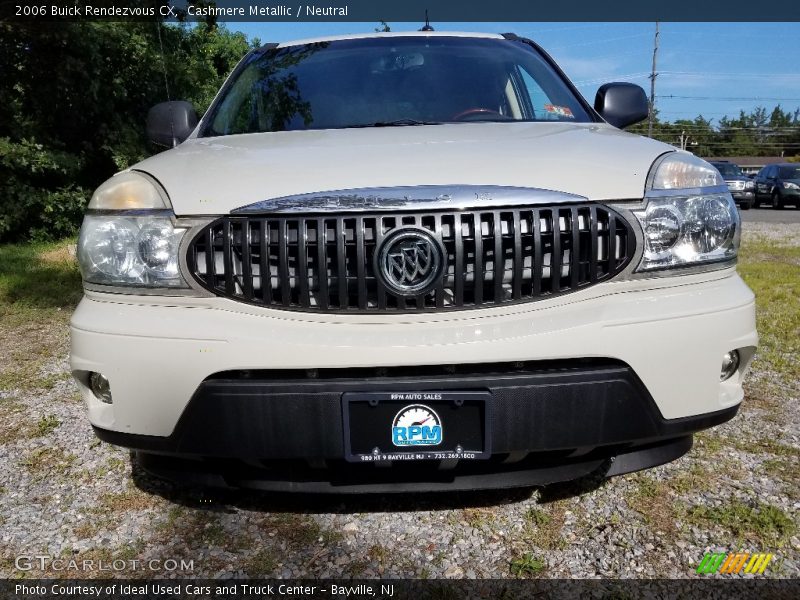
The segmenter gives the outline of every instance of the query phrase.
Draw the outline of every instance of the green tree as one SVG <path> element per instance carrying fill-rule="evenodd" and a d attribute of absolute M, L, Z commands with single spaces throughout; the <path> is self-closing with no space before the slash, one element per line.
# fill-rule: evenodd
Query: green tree
<path fill-rule="evenodd" d="M 243 34 L 231 32 L 211 21 L 193 26 L 146 23 L 83 22 L 79 23 L 0 23 L 0 137 L 0 240 L 63 236 L 75 231 L 91 190 L 109 176 L 150 154 L 143 129 L 148 109 L 155 103 L 166 100 L 165 71 L 171 99 L 190 100 L 202 115 L 219 86 L 238 61 L 252 46 Z"/>

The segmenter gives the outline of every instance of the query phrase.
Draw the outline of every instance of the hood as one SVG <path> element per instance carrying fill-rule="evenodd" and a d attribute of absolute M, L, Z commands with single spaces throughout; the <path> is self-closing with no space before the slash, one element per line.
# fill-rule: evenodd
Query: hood
<path fill-rule="evenodd" d="M 190 139 L 173 149 L 149 158 L 133 167 L 158 179 L 167 191 L 177 215 L 223 214 L 243 206 L 289 195 L 360 188 L 442 185 L 512 186 L 545 189 L 579 195 L 592 200 L 642 199 L 648 170 L 657 156 L 676 149 L 668 145 L 621 131 L 604 124 L 558 123 L 473 123 L 421 126 L 295 131 Z"/>

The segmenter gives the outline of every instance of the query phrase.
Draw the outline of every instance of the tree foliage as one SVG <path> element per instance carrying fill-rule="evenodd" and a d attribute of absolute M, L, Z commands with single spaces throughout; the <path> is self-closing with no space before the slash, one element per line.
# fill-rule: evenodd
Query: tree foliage
<path fill-rule="evenodd" d="M 91 191 L 107 177 L 152 153 L 143 134 L 146 115 L 152 105 L 169 98 L 190 100 L 202 115 L 225 77 L 251 46 L 243 34 L 231 32 L 211 22 L 189 25 L 96 22 L 36 24 L 0 24 L 0 142 L 0 240 L 59 237 L 75 232 Z"/>
<path fill-rule="evenodd" d="M 760 106 L 748 114 L 741 110 L 737 117 L 722 117 L 716 124 L 701 115 L 692 120 L 678 120 L 674 122 L 662 122 L 656 113 L 653 130 L 653 138 L 688 150 L 701 157 L 738 156 L 783 156 L 789 159 L 800 154 L 800 110 L 789 112 L 777 106 L 770 111 Z M 647 121 L 628 128 L 632 132 L 646 135 L 648 130 Z"/>

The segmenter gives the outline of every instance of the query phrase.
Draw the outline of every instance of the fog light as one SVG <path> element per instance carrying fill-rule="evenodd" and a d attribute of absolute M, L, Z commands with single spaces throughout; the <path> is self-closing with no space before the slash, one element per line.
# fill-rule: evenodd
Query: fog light
<path fill-rule="evenodd" d="M 106 377 L 101 374 L 96 372 L 92 372 L 89 378 L 90 388 L 92 392 L 100 401 L 109 404 L 113 403 L 110 389 L 110 384 Z"/>
<path fill-rule="evenodd" d="M 738 369 L 740 362 L 740 358 L 738 350 L 733 350 L 724 354 L 722 364 L 720 378 L 721 381 L 726 381 L 734 375 Z"/>

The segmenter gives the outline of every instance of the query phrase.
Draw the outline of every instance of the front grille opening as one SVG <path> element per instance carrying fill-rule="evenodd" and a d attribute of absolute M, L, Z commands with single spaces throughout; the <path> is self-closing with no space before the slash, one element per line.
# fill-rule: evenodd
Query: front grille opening
<path fill-rule="evenodd" d="M 394 215 L 360 214 L 349 216 L 226 216 L 206 226 L 189 244 L 187 263 L 194 279 L 211 292 L 235 300 L 287 310 L 334 312 L 417 312 L 484 307 L 542 299 L 574 291 L 610 279 L 624 269 L 635 253 L 635 239 L 630 225 L 610 208 L 589 204 L 542 207 Z M 383 239 L 401 227 L 421 228 L 431 233 L 445 250 L 442 281 L 428 293 L 417 297 L 398 296 L 386 289 L 375 272 L 375 258 Z"/>
<path fill-rule="evenodd" d="M 628 368 L 627 364 L 616 359 L 588 357 L 585 358 L 464 364 L 424 365 L 369 367 L 320 368 L 310 369 L 258 369 L 223 371 L 210 376 L 205 380 L 293 381 L 297 382 L 321 380 L 335 381 L 342 380 L 391 380 L 413 378 L 417 380 L 422 378 L 457 377 L 461 379 L 468 377 L 482 377 L 566 372 L 574 370 Z"/>

